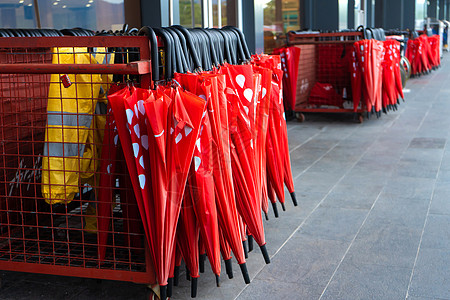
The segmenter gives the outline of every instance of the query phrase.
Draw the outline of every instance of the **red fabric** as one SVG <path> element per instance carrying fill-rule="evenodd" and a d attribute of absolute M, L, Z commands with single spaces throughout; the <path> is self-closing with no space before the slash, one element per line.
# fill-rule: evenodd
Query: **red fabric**
<path fill-rule="evenodd" d="M 335 106 L 342 107 L 343 103 L 343 98 L 339 95 L 331 84 L 325 83 L 316 82 L 316 83 L 311 90 L 308 103 L 312 105 L 319 105 L 317 106 L 326 105 L 330 105 Z"/>

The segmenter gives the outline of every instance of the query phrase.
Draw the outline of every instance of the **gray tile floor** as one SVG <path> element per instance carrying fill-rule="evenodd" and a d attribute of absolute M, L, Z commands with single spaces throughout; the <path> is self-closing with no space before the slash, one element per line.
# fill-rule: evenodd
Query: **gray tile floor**
<path fill-rule="evenodd" d="M 222 275 L 222 286 L 216 289 L 211 271 L 207 271 L 199 280 L 198 299 L 439 299 L 450 299 L 450 146 L 448 142 L 450 135 L 450 55 L 446 53 L 442 68 L 429 75 L 408 81 L 406 99 L 397 112 L 392 112 L 378 119 L 372 118 L 361 124 L 354 122 L 351 115 L 307 114 L 305 123 L 289 122 L 288 127 L 293 174 L 300 207 L 294 208 L 288 200 L 286 213 L 280 210 L 280 218 L 271 217 L 265 224 L 267 245 L 273 263 L 266 266 L 258 248 L 249 254 L 248 265 L 253 283 L 245 285 L 235 264 L 235 278 L 231 280 Z M 144 299 L 144 286 L 106 281 L 98 283 L 94 280 L 7 272 L 3 272 L 3 288 L 0 294 L 0 299 Z M 183 278 L 175 289 L 173 299 L 189 299 L 189 283 Z"/>

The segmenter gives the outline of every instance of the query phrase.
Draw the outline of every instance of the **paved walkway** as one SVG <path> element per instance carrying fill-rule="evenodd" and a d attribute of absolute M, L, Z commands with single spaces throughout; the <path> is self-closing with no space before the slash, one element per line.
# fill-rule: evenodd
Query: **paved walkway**
<path fill-rule="evenodd" d="M 244 284 L 236 264 L 235 279 L 229 280 L 223 274 L 221 288 L 216 288 L 210 270 L 199 279 L 198 299 L 446 299 L 450 299 L 450 148 L 448 141 L 450 134 L 450 55 L 446 54 L 442 68 L 429 75 L 409 81 L 407 87 L 410 91 L 397 112 L 368 120 L 361 124 L 355 123 L 349 115 L 306 115 L 306 123 L 290 122 L 288 128 L 293 172 L 300 207 L 295 208 L 287 200 L 287 212 L 280 211 L 280 218 L 265 222 L 267 246 L 273 262 L 266 266 L 258 248 L 249 254 L 248 265 L 252 281 L 250 285 Z M 144 298 L 143 286 L 105 281 L 96 285 L 95 280 L 14 273 L 4 273 L 4 288 L 0 295 L 0 299 L 46 298 L 51 299 L 133 299 Z M 181 278 L 181 286 L 174 289 L 174 299 L 189 299 L 189 282 Z"/>

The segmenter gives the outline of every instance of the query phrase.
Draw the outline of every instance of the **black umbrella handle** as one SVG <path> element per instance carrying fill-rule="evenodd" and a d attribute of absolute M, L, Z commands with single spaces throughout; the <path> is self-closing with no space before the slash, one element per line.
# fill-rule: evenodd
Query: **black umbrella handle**
<path fill-rule="evenodd" d="M 180 31 L 184 36 L 186 40 L 187 46 L 193 60 L 194 66 L 197 69 L 201 68 L 201 65 L 197 50 L 197 48 L 195 48 L 191 33 L 185 28 L 179 25 L 175 25 L 171 27 L 173 27 Z"/>
<path fill-rule="evenodd" d="M 157 38 L 155 33 L 152 28 L 148 27 L 149 26 L 144 26 L 139 30 L 138 35 L 141 36 L 147 36 L 149 39 L 150 44 L 151 48 L 152 71 L 152 77 L 153 81 L 157 81 L 160 79 L 159 70 L 159 60 L 158 49 Z"/>

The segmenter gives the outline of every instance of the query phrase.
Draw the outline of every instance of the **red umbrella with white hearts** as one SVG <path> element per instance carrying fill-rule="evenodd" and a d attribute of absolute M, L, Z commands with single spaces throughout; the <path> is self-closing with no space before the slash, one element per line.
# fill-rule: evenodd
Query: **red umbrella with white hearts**
<path fill-rule="evenodd" d="M 209 127 L 211 131 L 211 139 L 210 147 L 203 148 L 212 150 L 196 155 L 202 160 L 212 160 L 212 170 L 215 204 L 220 227 L 228 246 L 232 248 L 234 254 L 240 266 L 246 283 L 250 282 L 246 266 L 245 259 L 240 237 L 238 221 L 238 214 L 236 208 L 230 160 L 230 146 L 227 109 L 227 100 L 224 93 L 225 85 L 225 76 L 220 74 L 213 74 L 201 73 L 200 75 L 190 74 L 176 74 L 175 78 L 183 87 L 198 94 L 208 100 L 207 107 L 209 122 Z M 217 276 L 220 272 L 220 257 L 218 252 L 218 248 L 214 248 L 217 243 L 215 235 L 215 225 L 210 215 L 204 215 L 200 207 L 197 209 L 199 220 L 206 225 L 201 227 L 202 236 L 208 236 L 204 239 L 212 269 Z M 205 200 L 205 207 L 213 208 L 212 203 L 207 199 L 212 199 L 209 191 L 209 187 L 205 187 L 198 186 L 199 190 L 205 191 L 204 196 L 208 196 Z M 209 173 L 205 173 L 201 170 L 195 175 L 200 179 L 199 183 L 203 184 L 207 182 L 199 178 L 208 175 L 206 180 L 209 180 Z M 229 273 L 231 262 L 224 258 L 227 268 L 227 275 L 232 277 L 232 273 Z M 202 137 L 205 138 L 204 134 L 209 131 L 202 131 Z M 212 157 L 204 156 L 211 153 Z M 208 223 L 214 225 L 208 227 Z"/>
<path fill-rule="evenodd" d="M 156 99 L 149 99 L 144 105 L 147 112 L 149 131 L 151 131 L 149 142 L 156 151 L 150 151 L 153 173 L 155 211 L 156 233 L 159 255 L 156 268 L 161 292 L 161 298 L 165 300 L 167 293 L 167 281 L 169 274 L 171 261 L 175 244 L 175 235 L 190 164 L 193 157 L 195 143 L 198 137 L 201 121 L 205 108 L 205 101 L 197 96 L 177 88 L 173 91 L 160 91 Z M 173 95 L 173 99 L 169 100 L 167 94 Z"/>
<path fill-rule="evenodd" d="M 108 95 L 108 99 L 111 106 L 116 124 L 120 142 L 125 158 L 126 163 L 132 184 L 144 228 L 149 246 L 149 250 L 156 249 L 156 247 L 153 232 L 149 227 L 144 207 L 144 202 L 139 180 L 136 163 L 130 133 L 125 104 L 127 98 L 130 97 L 130 92 L 127 87 L 115 93 Z M 153 259 L 156 252 L 150 250 Z"/>
<path fill-rule="evenodd" d="M 256 91 L 253 80 L 253 69 L 251 65 L 227 65 L 221 69 L 227 76 L 227 93 L 228 101 L 232 104 L 229 108 L 230 120 L 230 135 L 232 143 L 231 147 L 231 161 L 233 172 L 233 179 L 236 197 L 236 201 L 238 210 L 253 237 L 260 247 L 266 263 L 270 263 L 270 259 L 266 247 L 261 210 L 261 194 L 256 191 L 255 179 L 257 180 L 255 147 L 253 138 L 255 113 L 254 96 Z"/>

